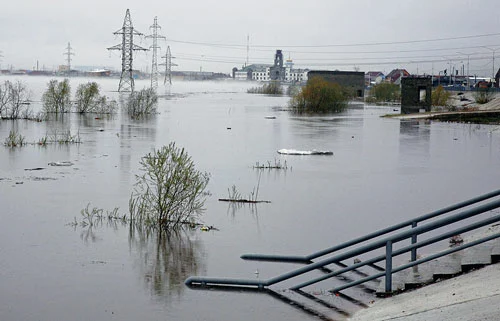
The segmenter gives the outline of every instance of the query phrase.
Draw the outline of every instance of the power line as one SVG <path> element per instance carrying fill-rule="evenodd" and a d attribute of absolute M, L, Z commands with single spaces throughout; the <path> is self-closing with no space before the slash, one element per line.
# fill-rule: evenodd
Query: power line
<path fill-rule="evenodd" d="M 425 43 L 430 42 L 435 42 L 455 40 L 459 40 L 475 38 L 479 38 L 496 36 L 500 36 L 500 33 L 489 33 L 491 34 L 470 35 L 466 36 L 452 37 L 442 38 L 426 39 L 414 40 L 402 41 L 380 42 L 363 43 L 343 44 L 334 44 L 312 45 L 252 45 L 252 47 L 261 48 L 317 48 L 340 47 L 349 47 L 372 46 L 386 45 L 405 44 Z M 241 44 L 231 44 L 202 42 L 188 41 L 177 40 L 173 39 L 168 39 L 168 41 L 173 42 L 186 44 L 221 47 L 219 46 L 230 47 L 236 47 L 245 48 L 245 45 Z"/>
<path fill-rule="evenodd" d="M 319 61 L 317 60 L 302 60 L 298 59 L 294 61 L 296 61 L 296 65 L 319 66 L 349 66 L 354 64 L 357 65 L 389 65 L 393 64 L 395 65 L 406 64 L 427 63 L 431 63 L 456 61 L 460 61 L 464 60 L 460 58 L 444 59 L 446 58 L 434 59 L 426 59 L 412 60 L 415 58 L 409 58 L 410 60 L 403 60 L 381 61 L 366 61 L 366 59 L 362 59 L 362 62 L 355 62 L 353 59 L 348 62 L 332 62 L 328 61 L 317 63 L 306 63 L 309 61 Z M 180 60 L 210 62 L 214 63 L 237 64 L 242 61 L 231 60 L 206 59 L 206 57 L 202 58 L 176 57 Z M 470 60 L 491 60 L 491 57 L 485 57 L 470 58 Z M 396 59 L 393 56 L 392 59 Z"/>

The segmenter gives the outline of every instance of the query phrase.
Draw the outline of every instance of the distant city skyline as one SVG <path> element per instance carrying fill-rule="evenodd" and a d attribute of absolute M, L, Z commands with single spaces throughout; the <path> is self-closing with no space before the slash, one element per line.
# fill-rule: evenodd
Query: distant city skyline
<path fill-rule="evenodd" d="M 121 28 L 126 9 L 130 9 L 133 25 L 139 31 L 148 36 L 155 15 L 166 39 L 158 42 L 162 57 L 169 45 L 177 65 L 174 70 L 208 71 L 230 73 L 233 67 L 242 68 L 248 57 L 248 64 L 272 64 L 275 50 L 282 49 L 285 59 L 292 58 L 297 68 L 341 70 L 380 71 L 386 74 L 396 68 L 405 68 L 411 73 L 428 74 L 456 70 L 467 73 L 467 63 L 470 75 L 491 76 L 500 66 L 500 31 L 500 20 L 497 0 L 487 0 L 476 2 L 463 0 L 377 1 L 320 0 L 301 2 L 256 0 L 251 2 L 221 0 L 213 3 L 191 0 L 173 3 L 161 3 L 149 0 L 138 2 L 130 0 L 98 2 L 94 0 L 71 3 L 54 0 L 44 2 L 25 0 L 2 4 L 2 18 L 0 22 L 0 68 L 30 69 L 53 69 L 66 64 L 65 49 L 69 41 L 73 49 L 72 66 L 88 66 L 105 67 L 121 70 L 120 51 L 111 52 L 106 49 L 122 41 L 112 33 Z M 134 57 L 134 69 L 146 71 L 151 69 L 151 52 L 138 52 Z M 140 46 L 149 47 L 152 40 L 137 36 L 135 41 Z"/>

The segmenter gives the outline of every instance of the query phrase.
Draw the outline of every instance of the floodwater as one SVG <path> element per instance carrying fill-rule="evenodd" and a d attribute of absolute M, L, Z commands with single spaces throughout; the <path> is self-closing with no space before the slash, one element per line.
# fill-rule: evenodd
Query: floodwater
<path fill-rule="evenodd" d="M 495 126 L 387 119 L 379 116 L 397 112 L 393 108 L 354 104 L 342 114 L 319 116 L 295 116 L 284 110 L 289 98 L 246 94 L 246 89 L 257 84 L 222 81 L 218 82 L 176 82 L 169 88 L 160 87 L 159 114 L 148 119 L 133 120 L 123 113 L 110 117 L 70 114 L 55 121 L 0 121 L 0 140 L 4 140 L 11 129 L 16 129 L 30 142 L 36 142 L 46 134 L 68 130 L 81 136 L 81 144 L 28 145 L 16 148 L 0 147 L 0 320 L 204 320 L 208 321 L 261 320 L 303 321 L 316 319 L 298 306 L 264 293 L 189 289 L 183 282 L 189 275 L 250 279 L 266 279 L 290 270 L 297 265 L 243 261 L 239 255 L 249 253 L 304 255 L 366 233 L 498 188 L 500 180 L 500 130 Z M 70 225 L 83 219 L 80 213 L 87 205 L 108 210 L 119 207 L 122 214 L 127 213 L 129 199 L 142 155 L 173 141 L 187 150 L 199 170 L 209 172 L 211 176 L 203 223 L 217 227 L 218 231 L 190 231 L 168 237 L 130 228 L 127 224 L 105 220 L 91 228 Z M 217 200 L 228 196 L 228 189 L 234 185 L 245 196 L 258 186 L 258 198 L 272 202 L 249 206 L 231 206 Z M 20 77 L 33 92 L 34 109 L 40 108 L 39 100 L 49 78 Z M 276 151 L 282 148 L 304 150 L 331 150 L 334 156 L 311 156 L 279 155 Z M 117 79 L 97 79 L 106 95 L 117 98 Z M 256 170 L 253 165 L 276 161 L 288 164 L 288 170 Z M 306 289 L 309 293 L 321 296 L 331 285 L 321 283 Z M 275 292 L 286 296 L 289 283 L 273 285 Z M 73 166 L 48 166 L 50 162 L 71 161 Z M 78 83 L 88 79 L 71 79 L 73 94 Z M 335 303 L 339 298 L 323 295 L 322 300 Z M 139 89 L 148 85 L 146 80 L 135 83 Z M 1 82 L 14 78 L 0 77 Z"/>

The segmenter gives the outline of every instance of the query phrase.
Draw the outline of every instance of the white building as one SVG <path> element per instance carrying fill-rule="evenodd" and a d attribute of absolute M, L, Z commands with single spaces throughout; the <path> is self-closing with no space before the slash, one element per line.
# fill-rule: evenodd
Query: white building
<path fill-rule="evenodd" d="M 241 69 L 234 72 L 234 78 L 237 80 L 251 80 L 255 81 L 266 82 L 270 81 L 270 69 L 271 65 L 254 64 L 244 67 Z M 308 69 L 293 69 L 293 63 L 291 63 L 291 60 L 287 60 L 287 64 L 285 66 L 285 77 L 284 81 L 287 83 L 302 83 L 307 81 L 307 77 Z"/>

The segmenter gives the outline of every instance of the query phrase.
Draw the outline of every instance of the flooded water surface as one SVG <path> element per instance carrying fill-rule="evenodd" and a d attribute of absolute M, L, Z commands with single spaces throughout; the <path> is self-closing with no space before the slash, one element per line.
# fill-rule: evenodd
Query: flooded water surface
<path fill-rule="evenodd" d="M 14 128 L 30 142 L 36 142 L 45 135 L 69 130 L 81 138 L 80 144 L 29 145 L 15 148 L 0 146 L 0 320 L 198 320 L 215 321 L 250 320 L 315 320 L 314 316 L 278 296 L 288 296 L 289 281 L 273 286 L 276 295 L 235 291 L 195 290 L 184 286 L 184 280 L 190 276 L 228 277 L 246 279 L 267 279 L 288 271 L 298 265 L 244 261 L 239 256 L 245 253 L 305 255 L 378 229 L 498 188 L 500 179 L 500 130 L 495 126 L 389 119 L 380 115 L 399 112 L 393 108 L 354 104 L 342 114 L 318 116 L 296 116 L 285 110 L 289 98 L 247 94 L 246 89 L 256 84 L 223 81 L 219 82 L 176 82 L 168 89 L 161 87 L 157 116 L 135 121 L 122 112 L 112 116 L 68 114 L 61 118 L 42 122 L 4 120 L 0 122 L 0 138 L 2 142 Z M 199 169 L 211 173 L 203 222 L 219 229 L 206 232 L 194 230 L 168 236 L 132 227 L 118 220 L 104 220 L 92 227 L 71 224 L 82 221 L 81 210 L 87 206 L 111 210 L 117 206 L 121 214 L 128 214 L 128 203 L 142 155 L 173 141 L 185 148 Z M 245 197 L 258 187 L 258 198 L 271 202 L 250 206 L 232 206 L 217 200 L 228 196 L 228 189 L 234 185 Z M 40 99 L 49 78 L 20 77 L 33 92 L 33 109 L 40 109 Z M 308 293 L 334 304 L 339 298 L 325 294 L 331 285 L 327 281 L 306 289 Z M 277 150 L 285 149 L 333 151 L 333 155 L 279 155 Z M 116 79 L 98 80 L 104 93 L 119 100 Z M 287 170 L 257 170 L 255 163 L 286 162 Z M 71 79 L 73 92 L 86 79 Z M 149 85 L 147 81 L 138 81 L 137 88 Z"/>

